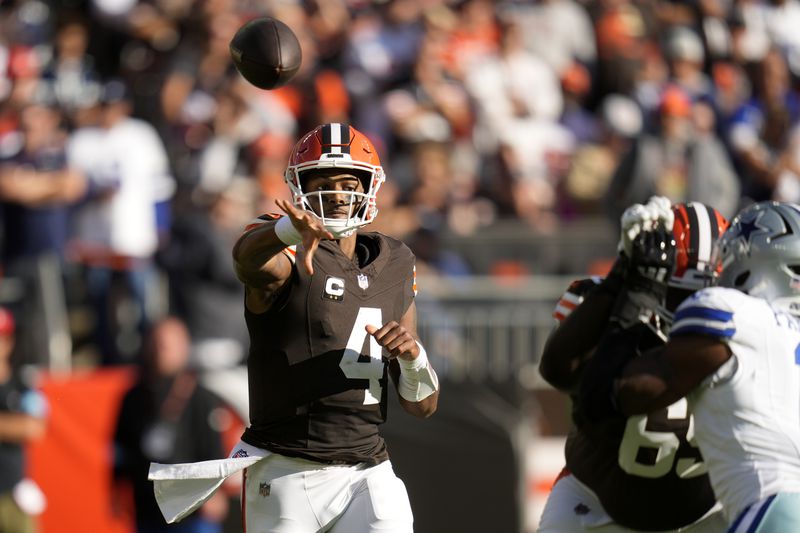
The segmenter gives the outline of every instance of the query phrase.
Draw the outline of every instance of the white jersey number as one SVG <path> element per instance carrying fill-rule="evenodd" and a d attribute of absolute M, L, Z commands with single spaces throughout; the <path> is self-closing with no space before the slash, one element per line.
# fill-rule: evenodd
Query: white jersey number
<path fill-rule="evenodd" d="M 692 478 L 706 473 L 706 467 L 704 463 L 691 458 L 681 458 L 676 461 L 676 454 L 680 444 L 679 437 L 672 432 L 662 431 L 650 431 L 646 430 L 647 420 L 647 415 L 638 415 L 628 418 L 625 431 L 620 446 L 618 454 L 618 462 L 623 471 L 631 475 L 647 478 L 658 478 L 667 474 L 674 468 L 677 475 L 685 479 Z M 684 419 L 687 415 L 688 405 L 685 399 L 681 399 L 667 408 L 667 419 Z M 651 464 L 640 463 L 636 459 L 641 448 L 657 449 L 655 462 Z M 690 416 L 686 438 L 690 445 L 696 448 L 694 432 L 694 419 Z"/>
<path fill-rule="evenodd" d="M 373 337 L 366 332 L 366 326 L 370 324 L 377 326 L 383 325 L 381 308 L 360 308 L 339 365 L 345 376 L 351 379 L 369 379 L 369 388 L 365 390 L 364 405 L 375 404 L 380 402 L 382 391 L 380 380 L 383 376 L 384 366 L 382 358 L 382 348 Z M 367 337 L 369 361 L 358 361 Z"/>

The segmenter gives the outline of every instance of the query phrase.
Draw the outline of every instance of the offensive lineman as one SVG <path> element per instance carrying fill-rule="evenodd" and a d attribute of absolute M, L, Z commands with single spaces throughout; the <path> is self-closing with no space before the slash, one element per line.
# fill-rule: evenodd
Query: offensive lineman
<path fill-rule="evenodd" d="M 780 533 L 800 531 L 800 318 L 800 205 L 764 201 L 742 210 L 734 219 L 729 230 L 717 244 L 712 264 L 721 266 L 717 286 L 700 291 L 679 306 L 668 343 L 661 348 L 630 362 L 606 394 L 587 395 L 584 400 L 596 402 L 596 411 L 615 417 L 659 409 L 686 395 L 696 423 L 695 436 L 707 463 L 712 484 L 734 533 Z M 607 358 L 610 353 L 598 348 L 598 361 Z"/>
<path fill-rule="evenodd" d="M 692 422 L 684 400 L 677 399 L 675 405 L 625 419 L 587 421 L 579 410 L 573 410 L 574 425 L 565 445 L 566 466 L 553 488 L 540 521 L 539 532 L 544 533 L 588 531 L 602 533 L 641 531 L 665 531 L 722 532 L 724 525 L 699 452 L 691 437 Z M 713 208 L 694 202 L 672 206 L 664 197 L 654 197 L 645 205 L 635 204 L 623 214 L 619 257 L 611 272 L 604 280 L 590 279 L 573 282 L 553 313 L 560 323 L 547 342 L 540 363 L 541 375 L 555 387 L 570 394 L 577 403 L 584 371 L 604 333 L 619 321 L 636 321 L 637 317 L 629 317 L 633 300 L 654 311 L 661 306 L 658 301 L 665 297 L 667 309 L 649 313 L 646 320 L 650 325 L 638 328 L 639 337 L 627 344 L 614 347 L 627 360 L 644 347 L 663 344 L 664 339 L 659 337 L 668 327 L 671 313 L 684 297 L 705 283 L 704 265 L 710 259 L 711 245 L 727 226 L 727 221 Z M 664 225 L 677 242 L 677 264 L 666 285 L 639 275 L 636 268 L 646 261 L 658 242 L 652 238 L 654 228 Z"/>

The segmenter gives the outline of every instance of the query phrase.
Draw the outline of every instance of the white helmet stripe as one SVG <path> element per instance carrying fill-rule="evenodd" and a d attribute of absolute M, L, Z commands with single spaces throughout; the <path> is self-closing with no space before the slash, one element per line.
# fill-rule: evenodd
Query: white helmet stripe
<path fill-rule="evenodd" d="M 341 154 L 342 152 L 341 148 L 342 140 L 342 124 L 338 123 L 331 123 L 330 126 L 330 130 L 331 140 L 330 138 L 331 149 L 330 153 L 337 154 Z"/>
<path fill-rule="evenodd" d="M 697 225 L 697 241 L 696 245 L 697 249 L 697 269 L 703 271 L 710 260 L 712 245 L 713 245 L 711 221 L 709 216 L 709 212 L 705 205 L 695 202 L 691 202 L 687 205 L 692 208 L 696 217 Z"/>

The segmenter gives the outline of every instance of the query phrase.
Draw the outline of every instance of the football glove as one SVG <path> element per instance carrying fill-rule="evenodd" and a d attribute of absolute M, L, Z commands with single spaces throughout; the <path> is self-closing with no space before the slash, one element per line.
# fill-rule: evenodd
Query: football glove
<path fill-rule="evenodd" d="M 623 289 L 617 299 L 611 318 L 623 327 L 629 327 L 638 322 L 649 323 L 654 314 L 665 305 L 668 287 L 668 281 L 674 268 L 675 256 L 675 242 L 671 231 L 657 223 L 654 229 L 639 233 L 632 243 L 628 271 L 623 284 Z"/>
<path fill-rule="evenodd" d="M 621 230 L 620 239 L 618 245 L 618 251 L 630 258 L 632 253 L 632 243 L 640 233 L 651 230 L 658 224 L 671 232 L 674 222 L 674 215 L 671 209 L 671 202 L 663 196 L 652 196 L 646 204 L 633 204 L 625 210 L 620 220 Z"/>

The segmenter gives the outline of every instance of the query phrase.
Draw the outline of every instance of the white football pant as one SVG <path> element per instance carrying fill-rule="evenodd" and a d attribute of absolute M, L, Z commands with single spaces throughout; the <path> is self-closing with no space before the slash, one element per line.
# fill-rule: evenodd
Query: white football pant
<path fill-rule="evenodd" d="M 246 469 L 244 473 L 243 513 L 245 524 L 244 533 L 413 533 L 413 517 L 405 485 L 395 474 L 389 460 L 375 466 L 357 465 L 327 465 L 303 459 L 271 454 L 265 459 Z"/>
<path fill-rule="evenodd" d="M 610 516 L 606 513 L 594 492 L 570 474 L 558 479 L 549 496 L 541 517 L 538 533 L 632 533 L 636 531 L 616 524 Z M 728 527 L 721 512 L 721 507 L 718 503 L 698 521 L 690 525 L 664 533 L 724 533 Z M 576 512 L 576 508 L 581 509 L 580 513 Z"/>

